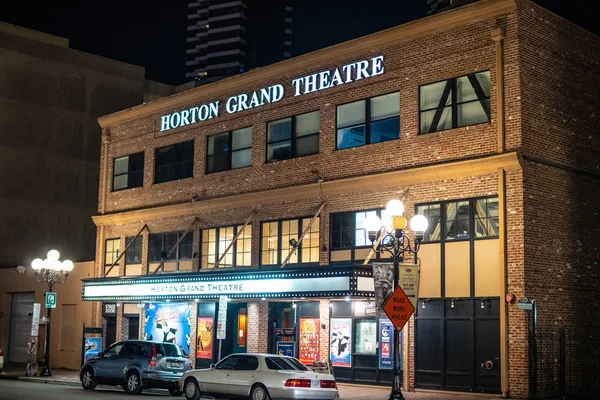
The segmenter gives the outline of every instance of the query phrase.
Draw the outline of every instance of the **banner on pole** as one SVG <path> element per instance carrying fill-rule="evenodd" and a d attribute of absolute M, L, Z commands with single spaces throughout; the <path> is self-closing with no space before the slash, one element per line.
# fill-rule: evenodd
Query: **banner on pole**
<path fill-rule="evenodd" d="M 419 285 L 419 265 L 415 264 L 399 264 L 399 285 L 409 299 L 415 309 L 417 308 L 418 295 Z"/>
<path fill-rule="evenodd" d="M 377 316 L 380 317 L 383 309 L 383 306 L 394 291 L 393 282 L 394 284 L 394 272 L 393 263 L 377 263 L 372 263 L 373 269 L 374 290 L 375 300 L 377 311 Z"/>

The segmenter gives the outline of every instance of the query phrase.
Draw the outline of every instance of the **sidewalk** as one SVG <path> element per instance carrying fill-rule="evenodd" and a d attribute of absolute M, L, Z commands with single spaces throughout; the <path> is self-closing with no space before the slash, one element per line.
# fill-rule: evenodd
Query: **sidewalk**
<path fill-rule="evenodd" d="M 52 370 L 52 376 L 48 377 L 25 377 L 25 365 L 13 365 L 4 366 L 6 367 L 0 375 L 0 379 L 10 379 L 34 382 L 76 386 L 80 386 L 79 375 L 79 371 L 56 369 Z M 390 392 L 390 387 L 382 386 L 373 386 L 350 384 L 338 384 L 340 400 L 387 400 Z M 500 398 L 500 396 L 490 395 L 455 393 L 428 391 L 409 392 L 403 391 L 403 395 L 406 400 L 495 400 Z"/>

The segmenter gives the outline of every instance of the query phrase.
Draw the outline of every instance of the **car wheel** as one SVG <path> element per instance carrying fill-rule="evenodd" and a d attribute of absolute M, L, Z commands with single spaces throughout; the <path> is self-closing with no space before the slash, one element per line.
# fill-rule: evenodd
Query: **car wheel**
<path fill-rule="evenodd" d="M 250 396 L 250 400 L 271 400 L 271 398 L 265 386 L 261 384 L 256 384 L 252 389 Z"/>
<path fill-rule="evenodd" d="M 181 396 L 182 392 L 177 388 L 169 388 L 168 390 L 170 395 L 176 397 L 177 397 Z"/>
<path fill-rule="evenodd" d="M 137 372 L 130 372 L 127 376 L 125 387 L 125 389 L 128 393 L 133 394 L 140 394 L 142 391 L 142 384 L 139 376 Z"/>
<path fill-rule="evenodd" d="M 199 400 L 201 395 L 200 390 L 196 381 L 194 378 L 190 378 L 185 381 L 184 388 L 184 394 L 187 400 Z"/>
<path fill-rule="evenodd" d="M 97 381 L 96 381 L 92 371 L 91 368 L 86 368 L 83 372 L 81 378 L 81 383 L 84 390 L 94 390 L 97 384 Z"/>

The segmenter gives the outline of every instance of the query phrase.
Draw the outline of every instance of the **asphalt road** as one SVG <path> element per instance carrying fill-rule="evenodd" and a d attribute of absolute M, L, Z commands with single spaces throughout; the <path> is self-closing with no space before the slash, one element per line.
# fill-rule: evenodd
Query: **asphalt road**
<path fill-rule="evenodd" d="M 91 400 L 102 400 L 106 399 L 115 400 L 122 400 L 135 398 L 152 400 L 153 399 L 176 399 L 169 395 L 167 391 L 163 391 L 155 390 L 143 392 L 141 396 L 132 396 L 127 394 L 123 389 L 118 387 L 110 388 L 98 388 L 92 392 L 87 392 L 79 387 L 12 380 L 0 380 L 0 400 L 49 400 L 53 399 L 68 400 L 82 399 Z M 182 396 L 177 399 L 185 400 L 186 399 Z"/>

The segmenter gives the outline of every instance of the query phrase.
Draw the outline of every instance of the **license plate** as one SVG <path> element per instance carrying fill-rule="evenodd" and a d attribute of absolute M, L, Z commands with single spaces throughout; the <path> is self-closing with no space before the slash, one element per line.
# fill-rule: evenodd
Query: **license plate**
<path fill-rule="evenodd" d="M 312 380 L 311 383 L 311 387 L 316 388 L 320 387 L 320 380 Z"/>
<path fill-rule="evenodd" d="M 180 363 L 176 362 L 171 362 L 170 365 L 172 368 L 179 368 L 181 367 Z"/>

